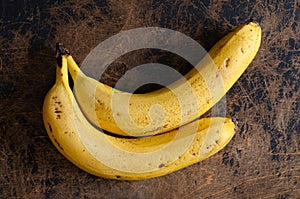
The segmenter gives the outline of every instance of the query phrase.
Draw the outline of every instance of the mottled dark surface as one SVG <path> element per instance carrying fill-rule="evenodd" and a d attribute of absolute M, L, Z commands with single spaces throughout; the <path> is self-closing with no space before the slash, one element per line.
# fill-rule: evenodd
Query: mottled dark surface
<path fill-rule="evenodd" d="M 278 1 L 273 0 L 257 1 L 238 1 L 234 0 L 218 1 L 179 1 L 175 0 L 159 1 L 141 1 L 103 0 L 98 2 L 82 1 L 13 1 L 3 0 L 0 9 L 1 36 L 0 73 L 0 198 L 279 198 L 300 198 L 300 120 L 299 116 L 300 104 L 300 71 L 300 6 L 297 0 Z M 234 138 L 225 149 L 207 160 L 166 176 L 154 179 L 133 182 L 125 181 L 112 181 L 92 176 L 80 170 L 63 157 L 53 146 L 45 131 L 42 120 L 42 111 L 43 98 L 54 82 L 55 72 L 54 68 L 55 64 L 54 54 L 56 41 L 63 41 L 79 63 L 85 58 L 89 51 L 102 41 L 121 31 L 137 27 L 156 26 L 168 28 L 182 32 L 194 39 L 208 49 L 231 29 L 251 18 L 259 22 L 263 30 L 263 37 L 261 49 L 253 62 L 227 95 L 227 115 L 235 118 L 238 122 L 238 129 Z M 122 57 L 107 70 L 100 80 L 113 86 L 124 72 L 139 64 L 144 63 L 150 52 L 138 52 Z M 182 60 L 172 61 L 166 59 L 168 64 L 184 73 L 190 69 Z M 151 58 L 159 60 L 160 54 L 155 52 Z"/>

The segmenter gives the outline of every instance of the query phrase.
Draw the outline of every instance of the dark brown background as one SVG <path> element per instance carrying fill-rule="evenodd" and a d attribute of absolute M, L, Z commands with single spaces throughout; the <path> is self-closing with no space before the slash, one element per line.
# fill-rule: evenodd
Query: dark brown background
<path fill-rule="evenodd" d="M 300 129 L 299 118 L 300 100 L 299 83 L 300 49 L 300 14 L 299 1 L 295 0 L 280 1 L 276 0 L 254 1 L 223 0 L 195 1 L 162 0 L 144 1 L 100 0 L 101 3 L 86 1 L 9 1 L 3 0 L 1 7 L 0 97 L 0 198 L 281 198 L 300 198 Z M 47 135 L 42 122 L 42 108 L 43 98 L 54 82 L 55 72 L 55 42 L 63 41 L 80 64 L 91 49 L 102 41 L 121 31 L 137 27 L 154 26 L 169 28 L 186 34 L 208 49 L 225 34 L 237 25 L 252 18 L 259 22 L 263 30 L 262 46 L 257 56 L 247 70 L 227 95 L 227 115 L 238 120 L 238 128 L 234 138 L 225 149 L 207 160 L 166 176 L 143 181 L 113 181 L 92 176 L 80 170 L 69 162 L 54 148 Z M 132 53 L 119 59 L 106 71 L 101 81 L 113 85 L 126 71 L 141 63 L 160 60 L 162 54 L 150 51 L 143 51 Z M 191 68 L 182 61 L 173 61 L 168 54 L 162 60 L 183 73 Z M 147 91 L 153 87 L 149 86 L 141 89 L 141 93 Z"/>

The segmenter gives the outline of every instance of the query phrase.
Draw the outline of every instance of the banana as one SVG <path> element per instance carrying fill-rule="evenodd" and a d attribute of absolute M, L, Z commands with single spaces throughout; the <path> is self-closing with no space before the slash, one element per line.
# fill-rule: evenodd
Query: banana
<path fill-rule="evenodd" d="M 230 33 L 217 42 L 209 52 L 207 56 L 188 73 L 183 77 L 169 86 L 156 91 L 144 94 L 133 94 L 120 91 L 86 76 L 79 68 L 70 54 L 67 59 L 69 71 L 75 83 L 75 96 L 82 110 L 91 123 L 96 126 L 115 134 L 128 136 L 147 136 L 166 132 L 188 123 L 202 115 L 215 105 L 226 93 L 240 77 L 254 58 L 259 48 L 261 40 L 261 28 L 257 23 L 249 22 L 238 26 Z"/>
<path fill-rule="evenodd" d="M 235 126 L 230 118 L 205 118 L 195 121 L 180 128 L 163 134 L 150 137 L 140 138 L 133 138 L 117 137 L 106 134 L 99 129 L 94 127 L 86 118 L 80 109 L 69 86 L 67 63 L 68 55 L 62 55 L 56 70 L 56 80 L 54 85 L 49 91 L 44 99 L 43 112 L 43 119 L 46 130 L 51 140 L 57 149 L 69 160 L 83 170 L 91 174 L 105 178 L 121 180 L 138 180 L 157 177 L 173 172 L 205 159 L 211 156 L 224 148 L 234 135 L 234 130 Z"/>

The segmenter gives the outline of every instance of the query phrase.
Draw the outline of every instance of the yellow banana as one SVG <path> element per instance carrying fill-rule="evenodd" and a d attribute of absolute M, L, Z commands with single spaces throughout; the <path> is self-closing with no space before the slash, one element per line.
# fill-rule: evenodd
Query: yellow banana
<path fill-rule="evenodd" d="M 147 136 L 166 132 L 188 123 L 199 117 L 211 108 L 220 100 L 239 78 L 254 58 L 259 48 L 261 40 L 261 29 L 259 25 L 250 21 L 249 23 L 241 24 L 230 33 L 224 37 L 210 50 L 208 55 L 193 69 L 182 78 L 172 84 L 168 87 L 152 92 L 144 94 L 133 94 L 119 91 L 86 76 L 79 68 L 71 56 L 67 56 L 69 71 L 75 83 L 75 96 L 82 110 L 91 123 L 103 129 L 119 135 L 142 136 Z"/>
<path fill-rule="evenodd" d="M 173 131 L 159 135 L 143 138 L 128 138 L 114 137 L 103 133 L 100 129 L 96 129 L 85 117 L 81 111 L 74 97 L 68 82 L 67 55 L 62 55 L 61 66 L 56 66 L 56 80 L 55 84 L 46 95 L 43 107 L 43 118 L 45 127 L 50 138 L 57 149 L 68 159 L 77 166 L 85 171 L 98 176 L 111 179 L 126 180 L 135 180 L 151 178 L 161 176 L 180 169 L 207 158 L 221 150 L 233 138 L 235 125 L 229 118 L 203 118 Z"/>

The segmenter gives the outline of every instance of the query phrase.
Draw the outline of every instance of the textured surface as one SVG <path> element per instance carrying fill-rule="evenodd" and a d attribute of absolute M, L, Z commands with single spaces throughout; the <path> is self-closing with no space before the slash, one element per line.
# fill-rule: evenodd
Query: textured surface
<path fill-rule="evenodd" d="M 115 0 L 94 2 L 86 1 L 74 1 L 50 3 L 50 1 L 9 1 L 3 0 L 1 8 L 1 16 L 0 91 L 0 198 L 282 198 L 299 198 L 300 192 L 300 120 L 299 116 L 300 104 L 300 36 L 300 6 L 298 0 L 276 1 L 237 1 L 233 0 L 223 1 L 179 1 L 175 0 L 159 1 L 127 1 Z M 54 49 L 56 41 L 63 41 L 79 63 L 100 42 L 121 31 L 137 27 L 158 26 L 180 31 L 191 37 L 208 49 L 219 39 L 235 26 L 252 18 L 259 22 L 263 30 L 263 39 L 260 51 L 251 65 L 227 95 L 227 115 L 235 118 L 238 122 L 238 129 L 235 137 L 224 150 L 207 160 L 166 176 L 145 181 L 129 182 L 110 181 L 92 176 L 78 169 L 65 159 L 52 145 L 43 126 L 41 110 L 44 96 L 54 83 L 55 69 Z M 112 86 L 128 70 L 139 64 L 160 60 L 163 54 L 153 51 L 132 52 L 113 63 L 100 80 Z M 191 69 L 183 60 L 175 57 L 176 61 L 164 58 L 165 63 L 184 73 Z M 154 88 L 150 86 L 141 89 L 141 93 Z"/>

